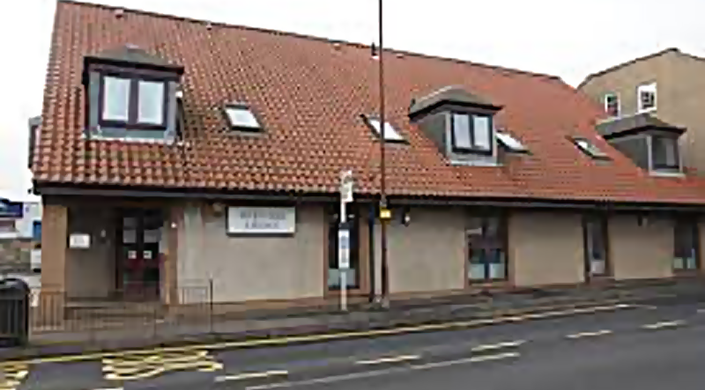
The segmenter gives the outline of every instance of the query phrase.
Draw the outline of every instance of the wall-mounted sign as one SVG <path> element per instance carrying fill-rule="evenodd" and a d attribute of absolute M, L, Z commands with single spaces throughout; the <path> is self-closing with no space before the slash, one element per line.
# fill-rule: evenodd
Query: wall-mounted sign
<path fill-rule="evenodd" d="M 74 249 L 85 249 L 90 248 L 90 235 L 81 233 L 72 233 L 69 238 L 69 248 Z"/>
<path fill-rule="evenodd" d="M 0 198 L 0 218 L 8 218 L 17 219 L 22 218 L 23 214 L 23 202 L 11 202 L 6 199 Z"/>
<path fill-rule="evenodd" d="M 228 207 L 227 232 L 231 234 L 293 234 L 295 231 L 295 207 Z"/>

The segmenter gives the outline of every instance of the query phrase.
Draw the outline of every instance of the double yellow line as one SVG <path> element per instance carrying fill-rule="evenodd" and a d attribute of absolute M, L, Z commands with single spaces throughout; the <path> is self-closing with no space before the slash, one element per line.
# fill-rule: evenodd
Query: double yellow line
<path fill-rule="evenodd" d="M 614 302 L 608 305 L 579 308 L 553 310 L 517 315 L 507 315 L 485 319 L 462 321 L 374 330 L 315 334 L 311 335 L 237 341 L 198 345 L 194 345 L 114 352 L 48 357 L 18 361 L 0 362 L 0 368 L 18 364 L 34 365 L 43 363 L 74 362 L 87 361 L 125 357 L 160 354 L 192 352 L 270 346 L 277 346 L 298 343 L 320 342 L 344 339 L 382 336 L 478 327 L 506 323 L 520 322 L 531 320 L 601 312 L 615 311 L 635 307 L 631 305 Z"/>

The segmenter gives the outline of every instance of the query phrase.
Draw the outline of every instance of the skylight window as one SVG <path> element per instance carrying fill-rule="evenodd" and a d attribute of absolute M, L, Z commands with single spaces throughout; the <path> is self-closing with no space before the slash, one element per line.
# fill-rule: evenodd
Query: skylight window
<path fill-rule="evenodd" d="M 238 129 L 257 130 L 261 129 L 261 126 L 254 114 L 246 105 L 230 105 L 225 107 L 226 115 L 231 127 Z"/>
<path fill-rule="evenodd" d="M 508 133 L 502 132 L 497 131 L 496 134 L 497 140 L 507 149 L 511 152 L 518 153 L 525 153 L 529 150 L 518 140 Z"/>
<path fill-rule="evenodd" d="M 404 139 L 389 122 L 385 122 L 384 131 L 384 137 L 385 141 L 390 141 L 397 142 L 404 141 Z M 381 137 L 380 123 L 379 119 L 373 118 L 367 118 L 368 122 L 373 129 L 375 133 L 378 137 Z"/>
<path fill-rule="evenodd" d="M 572 141 L 581 151 L 590 157 L 597 159 L 609 159 L 609 156 L 593 144 L 588 140 L 584 138 L 574 138 Z"/>

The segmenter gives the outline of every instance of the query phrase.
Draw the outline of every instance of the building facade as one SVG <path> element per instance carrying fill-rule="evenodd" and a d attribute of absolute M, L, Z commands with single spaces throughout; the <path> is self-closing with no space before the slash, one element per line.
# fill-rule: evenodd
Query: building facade
<path fill-rule="evenodd" d="M 589 98 L 552 76 L 391 50 L 381 53 L 389 76 L 386 123 L 381 124 L 377 110 L 376 64 L 369 47 L 279 32 L 204 22 L 104 6 L 59 2 L 41 124 L 34 131 L 32 166 L 35 189 L 44 199 L 42 288 L 64 290 L 70 299 L 158 299 L 169 304 L 182 302 L 182 288 L 212 282 L 215 302 L 251 305 L 288 305 L 337 299 L 340 289 L 338 254 L 340 215 L 339 177 L 342 171 L 352 170 L 355 183 L 354 202 L 346 209 L 350 236 L 350 268 L 346 285 L 355 300 L 379 294 L 387 281 L 392 298 L 462 293 L 487 288 L 506 289 L 684 276 L 677 264 L 688 264 L 688 276 L 700 275 L 704 190 L 698 178 L 687 174 L 654 177 L 606 139 L 596 125 L 603 113 Z M 386 187 L 391 218 L 380 220 L 380 142 L 387 156 Z M 383 279 L 380 224 L 387 223 L 388 277 Z"/>

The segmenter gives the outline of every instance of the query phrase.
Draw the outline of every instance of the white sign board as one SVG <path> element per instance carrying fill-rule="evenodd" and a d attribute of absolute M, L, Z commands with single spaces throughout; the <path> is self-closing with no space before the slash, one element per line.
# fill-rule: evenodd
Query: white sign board
<path fill-rule="evenodd" d="M 295 207 L 228 207 L 228 213 L 227 232 L 233 234 L 293 234 L 295 231 Z"/>
<path fill-rule="evenodd" d="M 340 229 L 338 233 L 338 269 L 348 269 L 350 266 L 350 234 L 349 230 L 345 229 Z"/>
<path fill-rule="evenodd" d="M 81 233 L 72 233 L 69 238 L 69 248 L 74 249 L 86 249 L 90 248 L 90 235 Z"/>
<path fill-rule="evenodd" d="M 341 183 L 340 185 L 341 201 L 345 203 L 349 203 L 353 202 L 353 189 L 354 183 L 351 171 L 345 171 L 341 173 Z"/>

